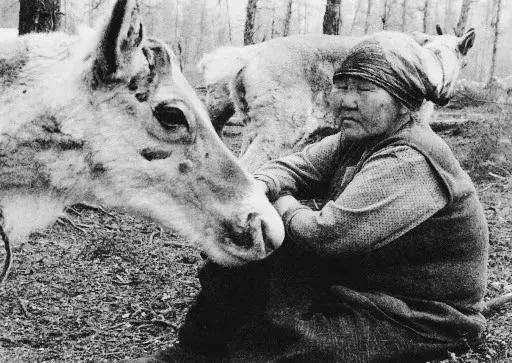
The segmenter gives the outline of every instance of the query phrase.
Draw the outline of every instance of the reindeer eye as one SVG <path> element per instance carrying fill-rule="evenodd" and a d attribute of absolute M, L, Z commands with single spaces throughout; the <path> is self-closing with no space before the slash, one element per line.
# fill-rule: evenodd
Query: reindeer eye
<path fill-rule="evenodd" d="M 153 114 L 163 128 L 168 131 L 177 131 L 180 127 L 184 127 L 189 131 L 189 126 L 185 115 L 181 109 L 171 106 L 166 103 L 160 103 L 153 109 Z"/>

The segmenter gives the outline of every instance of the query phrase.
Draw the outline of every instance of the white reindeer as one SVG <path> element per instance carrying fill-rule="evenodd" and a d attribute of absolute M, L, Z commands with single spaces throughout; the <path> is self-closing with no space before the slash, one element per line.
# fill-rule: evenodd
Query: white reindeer
<path fill-rule="evenodd" d="M 118 0 L 113 9 L 110 19 L 101 31 L 73 36 L 60 33 L 29 35 L 0 42 L 0 235 L 6 243 L 23 241 L 29 233 L 53 223 L 66 206 L 78 202 L 98 203 L 108 207 L 118 207 L 151 219 L 169 228 L 176 229 L 193 241 L 214 260 L 225 265 L 235 265 L 264 258 L 281 244 L 284 234 L 280 218 L 266 198 L 217 136 L 203 106 L 179 70 L 174 56 L 162 42 L 146 38 L 140 16 L 139 6 L 135 0 Z M 8 248 L 6 265 L 0 279 L 7 274 L 11 256 Z"/>
<path fill-rule="evenodd" d="M 219 132 L 235 111 L 236 116 L 244 121 L 243 141 L 239 161 L 252 172 L 268 160 L 299 150 L 324 131 L 338 130 L 338 126 L 329 104 L 329 98 L 334 70 L 339 67 L 351 48 L 366 37 L 318 35 L 306 35 L 275 39 L 259 44 L 243 47 L 223 47 L 205 55 L 199 64 L 207 90 L 207 105 L 214 125 Z M 439 27 L 437 37 L 416 32 L 413 37 L 423 48 L 423 58 L 432 82 L 438 87 L 438 91 L 448 100 L 452 94 L 464 57 L 473 44 L 476 32 L 472 29 L 462 36 L 443 35 Z M 407 35 L 401 33 L 383 32 L 398 41 Z M 428 107 L 421 112 L 428 113 Z"/>

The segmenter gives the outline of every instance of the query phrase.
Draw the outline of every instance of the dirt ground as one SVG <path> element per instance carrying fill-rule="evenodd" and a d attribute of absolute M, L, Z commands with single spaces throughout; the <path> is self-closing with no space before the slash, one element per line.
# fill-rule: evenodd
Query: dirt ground
<path fill-rule="evenodd" d="M 84 208 L 76 206 L 68 210 L 68 220 L 62 220 L 46 230 L 32 235 L 29 241 L 16 249 L 13 270 L 5 286 L 0 289 L 0 362 L 116 362 L 123 358 L 143 356 L 172 344 L 176 339 L 177 330 L 189 305 L 198 291 L 198 282 L 195 276 L 202 260 L 198 251 L 186 246 L 186 241 L 172 232 L 162 232 L 157 225 L 124 214 Z M 491 245 L 489 267 L 489 285 L 487 299 L 512 291 L 512 108 L 504 109 L 479 107 L 460 110 L 445 110 L 437 116 L 441 119 L 466 122 L 438 132 L 447 140 L 477 185 L 489 221 Z M 461 356 L 450 354 L 445 362 L 512 362 L 512 302 L 488 315 L 489 324 L 486 333 L 486 342 L 478 349 Z M 227 142 L 234 150 L 239 147 L 240 129 L 232 129 L 227 132 Z"/>

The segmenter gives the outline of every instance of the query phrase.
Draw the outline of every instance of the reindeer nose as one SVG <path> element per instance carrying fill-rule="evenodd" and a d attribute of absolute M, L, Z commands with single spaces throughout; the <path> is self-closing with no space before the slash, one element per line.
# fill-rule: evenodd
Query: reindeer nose
<path fill-rule="evenodd" d="M 226 243 L 230 243 L 240 248 L 241 249 L 241 253 L 253 255 L 257 259 L 264 258 L 278 248 L 282 241 L 273 237 L 272 235 L 271 228 L 259 213 L 254 212 L 248 213 L 244 222 L 237 226 L 230 225 L 226 225 L 227 237 Z"/>
<path fill-rule="evenodd" d="M 262 219 L 261 223 L 263 239 L 264 241 L 265 251 L 269 254 L 276 250 L 278 248 L 279 248 L 283 240 L 279 238 L 275 238 L 272 233 L 273 229 L 265 219 Z"/>

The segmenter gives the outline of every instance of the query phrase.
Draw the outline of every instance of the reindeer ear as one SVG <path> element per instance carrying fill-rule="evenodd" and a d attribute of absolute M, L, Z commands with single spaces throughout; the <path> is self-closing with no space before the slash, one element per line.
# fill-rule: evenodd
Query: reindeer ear
<path fill-rule="evenodd" d="M 442 27 L 438 24 L 436 24 L 436 31 L 437 35 L 443 35 L 444 33 Z"/>
<path fill-rule="evenodd" d="M 459 37 L 458 48 L 461 54 L 465 56 L 469 50 L 470 49 L 471 49 L 474 44 L 475 36 L 476 38 L 476 33 L 474 28 L 472 28 L 467 31 L 465 35 L 460 38 Z"/>
<path fill-rule="evenodd" d="M 421 46 L 422 46 L 430 40 L 433 38 L 428 34 L 424 33 L 422 33 L 417 31 L 413 31 L 411 35 L 414 40 Z"/>
<path fill-rule="evenodd" d="M 113 79 L 124 78 L 128 73 L 137 54 L 141 54 L 141 45 L 143 38 L 143 29 L 139 6 L 137 0 L 117 0 L 112 12 L 110 19 L 101 35 L 94 71 L 99 80 L 106 81 Z"/>

